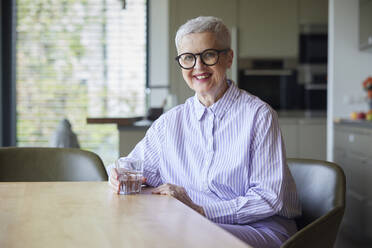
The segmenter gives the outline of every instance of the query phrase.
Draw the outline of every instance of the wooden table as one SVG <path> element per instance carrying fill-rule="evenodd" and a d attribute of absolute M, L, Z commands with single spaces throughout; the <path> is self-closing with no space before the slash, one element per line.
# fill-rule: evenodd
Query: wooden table
<path fill-rule="evenodd" d="M 118 195 L 113 193 L 106 182 L 33 182 L 29 183 L 0 183 L 0 247 L 28 247 L 47 248 L 62 247 L 144 247 L 148 248 L 153 247 L 211 247 L 215 248 L 222 247 L 248 247 L 244 243 L 175 199 L 169 196 L 153 195 L 146 191 L 138 195 Z"/>

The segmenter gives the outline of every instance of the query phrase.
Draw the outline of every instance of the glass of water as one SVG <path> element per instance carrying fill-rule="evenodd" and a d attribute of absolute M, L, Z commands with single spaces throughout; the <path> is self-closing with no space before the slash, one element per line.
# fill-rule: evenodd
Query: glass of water
<path fill-rule="evenodd" d="M 115 162 L 115 166 L 117 170 L 119 183 L 120 183 L 120 187 L 119 194 L 133 194 L 140 193 L 141 189 L 143 174 L 143 161 L 137 159 L 126 157 L 121 157 Z"/>

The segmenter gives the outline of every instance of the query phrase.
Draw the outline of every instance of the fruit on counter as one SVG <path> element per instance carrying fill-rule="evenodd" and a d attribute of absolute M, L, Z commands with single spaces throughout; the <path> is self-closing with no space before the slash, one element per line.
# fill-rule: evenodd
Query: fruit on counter
<path fill-rule="evenodd" d="M 350 116 L 351 120 L 357 120 L 358 118 L 358 112 L 352 112 Z"/>
<path fill-rule="evenodd" d="M 366 113 L 362 112 L 359 112 L 357 116 L 357 119 L 360 120 L 365 120 L 366 118 Z"/>
<path fill-rule="evenodd" d="M 365 120 L 367 116 L 368 115 L 364 112 L 352 112 L 350 116 L 351 119 L 354 120 Z"/>
<path fill-rule="evenodd" d="M 368 77 L 368 78 L 364 80 L 362 84 L 364 89 L 367 90 L 372 89 L 372 76 Z"/>
<path fill-rule="evenodd" d="M 351 120 L 356 120 L 357 118 L 357 112 L 351 112 L 350 117 Z"/>
<path fill-rule="evenodd" d="M 366 120 L 371 121 L 372 121 L 372 110 L 370 110 L 366 115 Z"/>

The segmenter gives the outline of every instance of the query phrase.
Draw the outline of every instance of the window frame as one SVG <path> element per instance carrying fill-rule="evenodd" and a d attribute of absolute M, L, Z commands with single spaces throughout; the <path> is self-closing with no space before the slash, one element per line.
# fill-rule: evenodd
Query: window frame
<path fill-rule="evenodd" d="M 16 4 L 16 0 L 2 0 L 0 4 L 1 20 L 1 33 L 0 45 L 1 49 L 0 54 L 0 101 L 1 105 L 0 110 L 0 146 L 17 146 L 17 123 L 16 108 L 17 104 L 16 99 L 16 77 L 15 79 L 16 71 L 16 15 L 17 11 Z M 145 64 L 146 62 L 145 71 L 146 75 L 145 80 L 145 89 L 149 88 L 149 32 L 150 28 L 149 19 L 149 0 L 146 0 L 146 47 Z M 148 97 L 146 93 L 144 97 Z M 148 102 L 146 98 L 144 102 Z M 10 34 L 8 35 L 2 35 L 4 34 Z"/>

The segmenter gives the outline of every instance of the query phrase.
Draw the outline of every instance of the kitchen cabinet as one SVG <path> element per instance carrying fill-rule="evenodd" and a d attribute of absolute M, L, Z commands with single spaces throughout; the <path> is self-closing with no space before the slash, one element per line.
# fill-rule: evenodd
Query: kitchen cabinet
<path fill-rule="evenodd" d="M 326 117 L 279 117 L 279 123 L 286 148 L 287 157 L 298 158 L 308 158 L 313 159 L 326 160 Z"/>
<path fill-rule="evenodd" d="M 299 24 L 302 25 L 320 24 L 324 25 L 328 24 L 328 0 L 299 0 Z"/>
<path fill-rule="evenodd" d="M 370 52 L 372 52 L 372 0 L 360 0 L 359 3 L 359 46 L 361 50 L 366 50 Z"/>
<path fill-rule="evenodd" d="M 347 182 L 346 203 L 346 209 L 342 224 L 342 231 L 346 234 L 364 243 L 372 242 L 372 160 L 372 126 L 362 126 L 358 123 L 335 123 L 334 134 L 334 161 L 342 167 L 345 173 Z"/>
<path fill-rule="evenodd" d="M 275 0 L 252 0 L 248 1 L 238 1 L 238 9 L 239 49 L 239 57 L 258 57 L 262 58 L 267 57 L 271 58 L 276 57 L 280 58 L 285 57 L 298 57 L 298 35 L 299 31 L 298 18 L 298 0 L 283 0 L 279 1 Z"/>

